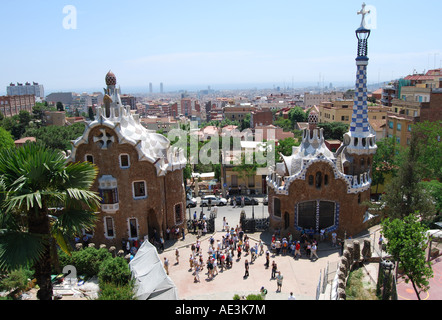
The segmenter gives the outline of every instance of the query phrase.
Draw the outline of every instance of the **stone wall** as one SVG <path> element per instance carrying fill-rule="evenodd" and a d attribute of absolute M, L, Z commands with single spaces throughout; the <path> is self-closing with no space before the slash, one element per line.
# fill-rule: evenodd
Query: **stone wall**
<path fill-rule="evenodd" d="M 342 255 L 334 282 L 332 286 L 332 300 L 346 300 L 346 294 L 345 290 L 347 285 L 347 281 L 350 273 L 354 268 L 360 266 L 364 262 L 371 261 L 372 256 L 370 240 L 364 239 L 361 248 L 361 242 L 357 240 L 352 241 L 346 243 L 345 248 Z"/>

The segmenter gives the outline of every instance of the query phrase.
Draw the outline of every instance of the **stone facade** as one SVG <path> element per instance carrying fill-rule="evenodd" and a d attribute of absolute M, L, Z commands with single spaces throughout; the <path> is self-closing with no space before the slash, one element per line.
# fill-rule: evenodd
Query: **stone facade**
<path fill-rule="evenodd" d="M 101 209 L 98 213 L 99 220 L 92 235 L 91 242 L 121 248 L 122 240 L 144 240 L 147 236 L 150 240 L 156 230 L 158 236 L 163 235 L 168 227 L 182 229 L 186 224 L 185 210 L 186 206 L 186 200 L 183 181 L 183 169 L 186 163 L 182 150 L 173 148 L 165 137 L 149 131 L 141 125 L 137 115 L 131 115 L 130 106 L 122 107 L 119 95 L 119 90 L 115 88 L 116 79 L 108 74 L 105 80 L 108 86 L 104 108 L 98 107 L 95 121 L 86 123 L 86 129 L 82 136 L 73 142 L 73 148 L 68 158 L 70 162 L 87 161 L 94 163 L 100 171 L 92 189 L 100 194 L 103 199 Z"/>

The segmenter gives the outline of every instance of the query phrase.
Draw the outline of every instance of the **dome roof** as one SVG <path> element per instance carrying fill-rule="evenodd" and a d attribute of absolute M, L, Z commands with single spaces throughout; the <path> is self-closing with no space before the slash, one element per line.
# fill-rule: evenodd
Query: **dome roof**
<path fill-rule="evenodd" d="M 116 78 L 115 74 L 111 71 L 109 71 L 106 75 L 105 79 L 106 83 L 106 85 L 110 86 L 111 85 L 115 86 L 116 84 Z"/>

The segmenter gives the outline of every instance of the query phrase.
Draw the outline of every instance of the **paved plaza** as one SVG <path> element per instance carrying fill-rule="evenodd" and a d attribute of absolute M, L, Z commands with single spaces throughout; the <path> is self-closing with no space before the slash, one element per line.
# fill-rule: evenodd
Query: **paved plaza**
<path fill-rule="evenodd" d="M 251 256 L 242 254 L 239 261 L 236 252 L 233 261 L 232 268 L 221 271 L 211 279 L 208 278 L 206 266 L 200 273 L 200 282 L 194 282 L 193 272 L 190 268 L 189 259 L 191 252 L 191 245 L 197 241 L 197 236 L 193 234 L 186 235 L 185 239 L 172 240 L 166 241 L 165 251 L 160 254 L 161 261 L 167 256 L 169 263 L 169 275 L 178 289 L 179 299 L 188 300 L 232 300 L 234 295 L 247 295 L 253 293 L 259 293 L 261 287 L 265 287 L 268 292 L 265 300 L 287 300 L 291 291 L 298 300 L 316 300 L 316 291 L 320 275 L 326 267 L 328 262 L 336 264 L 339 260 L 339 248 L 332 248 L 330 244 L 325 242 L 319 244 L 318 249 L 319 260 L 312 260 L 304 255 L 297 259 L 290 255 L 274 254 L 270 249 L 272 233 L 266 232 L 256 232 L 248 235 L 251 247 L 261 240 L 265 243 L 263 251 L 270 250 L 270 268 L 265 267 L 265 254 L 258 256 L 256 260 L 250 264 L 249 276 L 244 279 L 245 269 L 245 260 L 251 261 Z M 239 223 L 241 210 L 245 210 L 247 217 L 251 217 L 252 207 L 236 208 L 229 206 L 218 208 L 216 223 L 216 232 L 212 234 L 206 234 L 200 238 L 203 261 L 206 262 L 209 255 L 209 238 L 213 235 L 215 242 L 222 239 L 225 234 L 222 230 L 222 221 L 225 216 L 230 227 L 236 227 Z M 283 277 L 283 283 L 281 291 L 277 293 L 277 283 L 275 279 L 271 279 L 271 265 L 274 260 Z M 268 217 L 267 207 L 260 204 L 253 208 L 257 219 Z M 175 249 L 178 248 L 180 256 L 179 263 L 176 265 Z M 195 210 L 199 214 L 202 208 L 198 207 L 191 209 L 191 215 Z M 203 210 L 208 215 L 208 209 Z"/>

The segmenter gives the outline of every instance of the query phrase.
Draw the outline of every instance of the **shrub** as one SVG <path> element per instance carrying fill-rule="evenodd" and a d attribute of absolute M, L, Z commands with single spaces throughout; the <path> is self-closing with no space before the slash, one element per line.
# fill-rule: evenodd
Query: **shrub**
<path fill-rule="evenodd" d="M 27 269 L 22 268 L 10 272 L 5 276 L 0 279 L 0 291 L 11 291 L 9 295 L 10 298 L 14 299 L 23 291 L 25 291 L 28 287 L 29 280 L 32 276 L 33 272 Z"/>
<path fill-rule="evenodd" d="M 127 262 L 124 258 L 120 257 L 114 257 L 116 258 L 107 259 L 100 265 L 100 269 L 98 274 L 99 282 L 102 283 L 112 283 L 116 285 L 125 285 L 129 283 L 131 279 L 131 274 L 129 266 Z"/>
<path fill-rule="evenodd" d="M 108 258 L 112 258 L 112 255 L 105 248 L 97 249 L 90 247 L 74 252 L 73 251 L 71 259 L 65 258 L 60 259 L 60 264 L 61 268 L 68 264 L 72 264 L 76 269 L 78 275 L 83 275 L 87 278 L 93 277 L 99 273 L 100 267 L 103 261 L 107 260 Z M 67 264 L 63 265 L 62 261 Z"/>
<path fill-rule="evenodd" d="M 123 286 L 119 286 L 113 283 L 100 283 L 100 291 L 98 295 L 98 300 L 136 300 L 134 295 L 134 291 L 132 282 Z"/>

